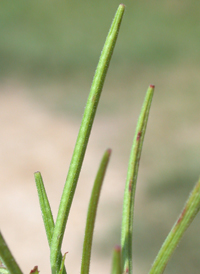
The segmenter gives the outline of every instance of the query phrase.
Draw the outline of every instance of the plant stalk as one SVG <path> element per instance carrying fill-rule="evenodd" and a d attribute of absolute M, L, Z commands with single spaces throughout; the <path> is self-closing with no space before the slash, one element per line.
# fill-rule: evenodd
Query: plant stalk
<path fill-rule="evenodd" d="M 73 154 L 67 177 L 62 196 L 55 225 L 54 231 L 51 243 L 51 251 L 50 258 L 51 264 L 52 274 L 58 274 L 59 270 L 58 257 L 60 252 L 66 225 L 71 205 L 76 187 L 84 157 L 90 134 L 96 111 L 100 97 L 106 75 L 111 58 L 118 34 L 119 30 L 125 7 L 122 3 L 118 8 L 109 32 L 104 46 L 100 57 L 98 65 L 96 70 L 88 99 L 82 121 Z"/>
<path fill-rule="evenodd" d="M 0 230 L 0 257 L 5 265 L 9 272 L 9 274 L 23 274 L 19 266 L 13 256 L 8 246 L 5 241 L 1 232 Z"/>
<path fill-rule="evenodd" d="M 102 186 L 105 174 L 110 157 L 111 151 L 109 148 L 104 154 L 97 174 L 95 180 L 89 204 L 86 224 L 84 241 L 83 248 L 82 259 L 81 270 L 81 274 L 89 274 L 90 261 L 91 255 L 92 244 L 94 228 L 97 210 L 98 203 Z"/>
<path fill-rule="evenodd" d="M 121 235 L 122 257 L 122 267 L 123 273 L 128 273 L 126 274 L 132 273 L 132 240 L 133 222 L 134 208 L 135 192 L 139 165 L 143 143 L 145 133 L 151 104 L 154 91 L 154 86 L 150 85 L 147 91 L 140 115 L 137 125 L 132 147 L 129 162 L 126 183 L 124 196 L 123 209 L 122 224 Z"/>
<path fill-rule="evenodd" d="M 181 239 L 184 233 L 195 217 L 199 211 L 200 209 L 200 178 L 199 180 L 195 186 L 188 199 L 178 219 L 172 228 L 166 239 L 163 244 L 152 266 L 149 272 L 149 274 L 162 274 L 164 271 L 169 260 L 171 256 Z"/>

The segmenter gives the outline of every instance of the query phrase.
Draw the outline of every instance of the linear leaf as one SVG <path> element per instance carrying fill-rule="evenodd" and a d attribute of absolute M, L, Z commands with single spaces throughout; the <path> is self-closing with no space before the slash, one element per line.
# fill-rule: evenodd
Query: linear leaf
<path fill-rule="evenodd" d="M 169 260 L 171 256 L 181 239 L 184 233 L 193 220 L 200 209 L 200 179 L 197 184 L 196 184 L 187 201 L 178 219 L 172 228 L 166 239 L 163 244 L 152 266 L 149 272 L 149 274 L 162 274 L 164 271 Z"/>
<path fill-rule="evenodd" d="M 97 209 L 100 193 L 104 177 L 107 167 L 111 152 L 110 148 L 104 154 L 94 183 L 88 209 L 86 224 L 84 241 L 83 248 L 82 259 L 81 270 L 81 274 L 87 274 L 89 273 L 89 269 L 91 253 L 92 244 L 94 228 Z"/>
<path fill-rule="evenodd" d="M 40 172 L 35 172 L 34 177 L 35 175 L 35 180 L 38 193 L 39 200 L 40 204 L 41 211 L 46 233 L 49 246 L 51 246 L 51 240 L 53 235 L 54 227 L 54 222 L 52 213 L 48 198 L 43 181 L 42 177 Z M 61 251 L 58 258 L 58 263 L 61 263 L 62 257 Z M 66 274 L 66 270 L 64 266 L 63 271 L 64 271 L 63 274 Z"/>
<path fill-rule="evenodd" d="M 23 274 L 20 268 L 12 254 L 8 246 L 5 241 L 1 232 L 0 230 L 0 257 L 2 260 L 4 265 L 5 265 L 9 272 L 9 274 Z"/>
<path fill-rule="evenodd" d="M 112 263 L 112 267 L 111 274 L 122 274 L 121 256 L 121 248 L 120 246 L 116 246 L 114 249 L 113 254 Z"/>
<path fill-rule="evenodd" d="M 127 175 L 125 190 L 124 196 L 123 209 L 122 224 L 121 235 L 122 257 L 122 263 L 123 273 L 132 273 L 132 238 L 133 222 L 134 208 L 135 192 L 139 165 L 143 142 L 147 124 L 150 108 L 154 91 L 154 86 L 150 85 L 147 91 L 145 99 L 142 108 L 138 121 L 134 138 L 130 156 Z"/>
<path fill-rule="evenodd" d="M 103 49 L 100 57 L 98 65 L 96 70 L 88 99 L 76 143 L 73 154 L 67 177 L 62 196 L 59 208 L 54 231 L 51 244 L 51 256 L 50 254 L 52 274 L 57 274 L 59 270 L 58 258 L 62 243 L 65 229 L 71 205 L 76 187 L 84 157 L 90 134 L 96 111 L 100 97 L 106 75 L 111 58 L 118 34 L 119 30 L 125 7 L 125 6 L 121 4 L 118 9 L 115 16 L 109 32 Z"/>

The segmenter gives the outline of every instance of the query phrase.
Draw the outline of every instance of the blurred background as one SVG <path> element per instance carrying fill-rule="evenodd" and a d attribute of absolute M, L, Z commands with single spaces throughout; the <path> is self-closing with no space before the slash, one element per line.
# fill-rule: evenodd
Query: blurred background
<path fill-rule="evenodd" d="M 200 138 L 200 99 L 199 95 L 200 83 L 200 40 L 199 1 L 195 0 L 132 1 L 124 0 L 126 8 L 119 35 L 101 98 L 71 212 L 62 249 L 67 254 L 66 263 L 68 273 L 79 273 L 86 213 L 91 189 L 99 163 L 105 149 L 111 147 L 113 152 L 105 180 L 100 201 L 95 231 L 92 258 L 91 273 L 110 273 L 112 248 L 120 242 L 120 233 L 123 193 L 129 156 L 136 124 L 148 84 L 155 84 L 156 87 L 141 159 L 135 203 L 134 238 L 134 273 L 142 274 L 147 273 L 161 245 L 179 214 L 189 194 L 199 176 Z M 91 83 L 98 59 L 113 17 L 120 2 L 116 0 L 108 1 L 77 0 L 55 1 L 23 1 L 8 1 L 2 0 L 0 4 L 0 119 L 1 129 L 0 140 L 1 144 L 0 165 L 0 224 L 1 230 L 23 271 L 27 274 L 37 264 L 41 273 L 50 273 L 49 260 L 49 250 L 41 217 L 33 173 L 39 169 L 42 173 L 54 215 L 56 216 L 60 198 Z M 199 231 L 200 223 L 200 215 L 196 219 L 188 230 L 166 269 L 165 273 L 199 273 L 200 263 L 199 257 L 200 245 Z"/>

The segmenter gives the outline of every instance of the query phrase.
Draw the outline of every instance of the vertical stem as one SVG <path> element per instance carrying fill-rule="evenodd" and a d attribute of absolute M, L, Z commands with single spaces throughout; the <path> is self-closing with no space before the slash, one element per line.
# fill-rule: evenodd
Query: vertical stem
<path fill-rule="evenodd" d="M 187 201 L 178 219 L 172 228 L 166 239 L 163 244 L 152 266 L 149 272 L 149 274 L 162 274 L 164 271 L 169 260 L 171 256 L 181 239 L 184 233 L 193 220 L 200 209 L 200 179 L 197 184 L 196 184 Z"/>
<path fill-rule="evenodd" d="M 95 222 L 98 203 L 100 195 L 100 193 L 108 163 L 108 162 L 110 158 L 111 151 L 109 148 L 104 154 L 97 174 L 95 180 L 89 204 L 86 224 L 84 241 L 83 248 L 82 259 L 81 270 L 81 274 L 88 274 L 89 272 L 91 254 L 93 235 Z"/>
<path fill-rule="evenodd" d="M 113 254 L 112 263 L 112 267 L 111 274 L 122 274 L 121 256 L 121 248 L 120 246 L 116 246 L 114 249 Z"/>
<path fill-rule="evenodd" d="M 134 205 L 135 193 L 137 178 L 140 159 L 143 143 L 145 133 L 149 114 L 151 104 L 154 91 L 154 86 L 150 85 L 147 91 L 146 95 L 140 115 L 137 126 L 134 138 L 131 152 L 130 156 L 127 176 L 124 197 L 123 207 L 122 226 L 121 236 L 122 256 L 122 263 L 123 273 L 130 274 L 132 273 L 132 235 L 133 225 Z"/>
<path fill-rule="evenodd" d="M 121 4 L 118 9 L 115 16 L 109 32 L 103 49 L 100 58 L 95 74 L 86 106 L 82 121 L 74 151 L 68 173 L 62 196 L 60 204 L 56 222 L 51 244 L 51 252 L 50 256 L 51 264 L 52 274 L 57 274 L 59 270 L 58 259 L 59 252 L 60 252 L 65 229 L 72 201 L 76 187 L 82 164 L 91 130 L 96 111 L 100 97 L 106 75 L 111 58 L 118 34 L 119 30 L 125 7 L 125 6 Z"/>

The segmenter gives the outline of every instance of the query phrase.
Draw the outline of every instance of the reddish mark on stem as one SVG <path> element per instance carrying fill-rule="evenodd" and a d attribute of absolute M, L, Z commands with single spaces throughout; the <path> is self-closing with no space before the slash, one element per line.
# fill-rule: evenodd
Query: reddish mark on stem
<path fill-rule="evenodd" d="M 150 88 L 155 88 L 155 85 L 152 85 L 151 83 Z"/>
<path fill-rule="evenodd" d="M 187 211 L 187 204 L 186 206 L 182 212 L 181 215 L 177 221 L 175 226 L 174 227 L 173 231 L 176 231 L 178 227 L 185 215 Z"/>
<path fill-rule="evenodd" d="M 129 192 L 131 192 L 132 188 L 132 180 L 130 180 L 129 183 Z"/>
<path fill-rule="evenodd" d="M 181 215 L 178 220 L 176 226 L 181 222 L 186 212 L 186 207 L 185 207 L 182 213 L 181 214 Z"/>
<path fill-rule="evenodd" d="M 140 132 L 138 132 L 137 137 L 137 141 L 139 141 L 142 133 Z"/>
<path fill-rule="evenodd" d="M 126 269 L 126 272 L 124 273 L 128 274 L 129 272 L 128 266 Z"/>

